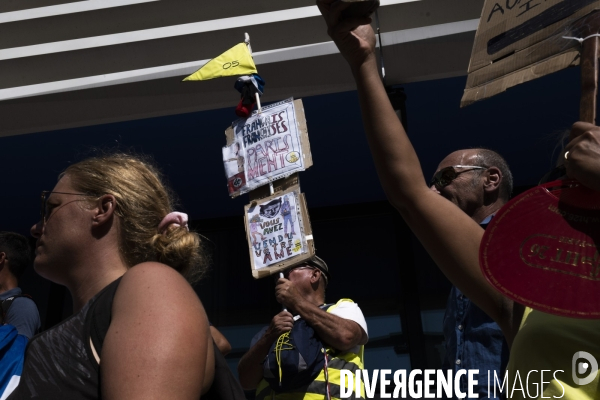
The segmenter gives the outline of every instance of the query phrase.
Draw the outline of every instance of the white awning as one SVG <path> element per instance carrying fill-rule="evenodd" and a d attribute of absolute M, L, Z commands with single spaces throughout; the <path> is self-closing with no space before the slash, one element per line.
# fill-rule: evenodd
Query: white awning
<path fill-rule="evenodd" d="M 235 106 L 239 96 L 233 88 L 234 78 L 226 78 L 203 82 L 180 83 L 182 78 L 199 68 L 202 64 L 243 40 L 245 31 L 250 34 L 254 58 L 259 72 L 266 82 L 263 103 L 292 96 L 296 98 L 355 89 L 348 67 L 327 35 L 325 25 L 314 2 L 309 0 L 259 1 L 223 0 L 218 2 L 191 0 L 92 0 L 72 2 L 54 0 L 55 5 L 20 10 L 21 2 L 0 2 L 0 136 L 12 135 Z M 387 85 L 465 75 L 467 70 L 473 39 L 484 0 L 382 0 L 379 12 Z M 30 6 L 43 1 L 26 2 Z"/>

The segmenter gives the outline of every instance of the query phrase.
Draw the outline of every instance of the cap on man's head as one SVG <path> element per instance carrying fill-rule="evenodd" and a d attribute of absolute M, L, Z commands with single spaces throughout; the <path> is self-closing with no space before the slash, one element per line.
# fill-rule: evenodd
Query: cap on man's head
<path fill-rule="evenodd" d="M 325 283 L 328 284 L 328 281 L 331 277 L 329 272 L 328 267 L 324 260 L 319 257 L 315 255 L 310 259 L 305 262 L 306 264 L 314 267 L 320 270 L 323 274 L 325 278 Z"/>

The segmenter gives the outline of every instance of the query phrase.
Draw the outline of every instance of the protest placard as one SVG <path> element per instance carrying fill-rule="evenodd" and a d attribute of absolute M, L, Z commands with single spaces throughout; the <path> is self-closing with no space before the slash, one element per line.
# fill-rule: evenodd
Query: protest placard
<path fill-rule="evenodd" d="M 481 242 L 479 257 L 482 270 L 491 285 L 506 296 L 521 304 L 547 313 L 576 318 L 600 318 L 600 302 L 596 301 L 600 286 L 600 256 L 598 248 L 598 238 L 600 234 L 600 193 L 587 188 L 573 180 L 557 180 L 533 188 L 514 198 L 498 211 L 487 228 Z"/>
<path fill-rule="evenodd" d="M 305 199 L 297 184 L 288 189 L 267 197 L 253 201 L 245 207 L 245 222 L 253 277 L 258 279 L 284 270 L 293 265 L 298 264 L 314 256 L 314 244 Z"/>
<path fill-rule="evenodd" d="M 312 165 L 312 160 L 302 101 L 290 99 L 263 107 L 261 112 L 255 112 L 250 118 L 237 120 L 226 130 L 227 146 L 223 148 L 223 157 L 228 183 L 229 194 L 234 197 L 296 172 L 305 170 Z"/>
<path fill-rule="evenodd" d="M 511 87 L 549 74 L 580 63 L 580 42 L 571 38 L 584 38 L 590 21 L 583 18 L 600 9 L 600 0 L 486 0 L 483 9 L 472 52 L 465 91 L 461 103 L 461 107 L 500 93 Z"/>

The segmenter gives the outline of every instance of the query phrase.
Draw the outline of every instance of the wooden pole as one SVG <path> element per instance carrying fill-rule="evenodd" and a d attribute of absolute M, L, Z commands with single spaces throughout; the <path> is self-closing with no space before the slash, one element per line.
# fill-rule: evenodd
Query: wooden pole
<path fill-rule="evenodd" d="M 583 42 L 581 57 L 581 88 L 582 90 L 580 104 L 580 120 L 586 122 L 596 124 L 597 95 L 598 87 L 598 53 L 600 42 L 600 37 L 591 37 Z"/>
<path fill-rule="evenodd" d="M 281 272 L 280 271 L 279 276 L 282 280 L 284 278 L 284 274 L 285 273 Z M 286 307 L 283 304 L 282 307 L 282 311 L 287 311 Z"/>

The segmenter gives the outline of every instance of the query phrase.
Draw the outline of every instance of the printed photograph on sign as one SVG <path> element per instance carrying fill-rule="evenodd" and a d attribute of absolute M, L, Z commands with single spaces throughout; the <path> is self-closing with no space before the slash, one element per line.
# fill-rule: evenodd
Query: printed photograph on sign
<path fill-rule="evenodd" d="M 253 259 L 254 268 L 259 269 L 305 253 L 306 247 L 304 232 L 298 200 L 298 192 L 287 192 L 280 196 L 272 197 L 248 209 L 246 218 L 248 239 Z"/>
<path fill-rule="evenodd" d="M 243 147 L 240 142 L 236 141 L 229 146 L 223 147 L 223 158 L 229 194 L 231 195 L 241 190 L 245 186 L 244 161 L 244 152 Z"/>
<path fill-rule="evenodd" d="M 246 192 L 263 185 L 270 181 L 284 177 L 298 171 L 304 171 L 304 165 L 300 135 L 294 107 L 293 98 L 261 108 L 263 112 L 255 114 L 247 119 L 241 119 L 234 122 L 233 127 L 236 142 L 242 144 L 244 157 L 245 188 L 241 192 Z"/>

